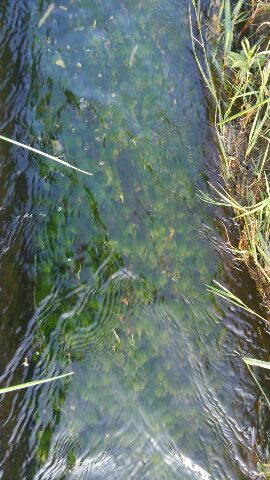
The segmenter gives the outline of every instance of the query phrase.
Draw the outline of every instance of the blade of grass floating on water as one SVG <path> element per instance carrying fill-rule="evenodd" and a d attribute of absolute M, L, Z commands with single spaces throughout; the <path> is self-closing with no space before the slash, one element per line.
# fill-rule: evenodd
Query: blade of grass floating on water
<path fill-rule="evenodd" d="M 50 4 L 45 12 L 40 19 L 38 23 L 38 28 L 42 28 L 40 27 L 45 23 L 47 19 L 50 15 L 54 9 L 55 6 L 53 2 L 52 4 Z"/>
<path fill-rule="evenodd" d="M 247 109 L 237 113 L 228 118 L 224 119 L 216 124 L 218 125 L 216 126 L 220 126 L 231 121 L 236 119 L 249 113 L 253 111 L 253 110 L 270 102 L 270 98 L 262 101 Z"/>
<path fill-rule="evenodd" d="M 245 362 L 248 369 L 254 380 L 259 388 L 265 399 L 270 409 L 270 402 L 262 387 L 254 374 L 248 363 Z"/>
<path fill-rule="evenodd" d="M 132 51 L 130 58 L 130 64 L 129 62 L 130 68 L 132 68 L 133 61 L 136 53 L 139 47 L 139 46 L 140 45 L 136 44 Z"/>
<path fill-rule="evenodd" d="M 67 167 L 77 171 L 84 174 L 91 176 L 93 175 L 92 173 L 85 171 L 59 158 L 43 152 L 35 148 L 28 146 L 17 141 L 9 138 L 2 135 L 0 135 L 0 139 L 7 142 L 17 146 L 21 147 L 45 157 L 59 163 Z"/>
<path fill-rule="evenodd" d="M 256 366 L 262 368 L 269 369 L 270 371 L 270 362 L 268 362 L 256 359 L 249 357 L 244 357 L 243 359 L 246 364 L 252 366 Z"/>
<path fill-rule="evenodd" d="M 23 384 L 16 385 L 3 388 L 0 389 L 0 394 L 8 393 L 10 392 L 19 390 L 40 385 L 46 383 L 55 381 L 59 379 L 61 379 L 74 374 L 74 372 L 71 372 L 57 376 L 45 379 L 32 381 L 31 382 L 27 382 Z"/>
<path fill-rule="evenodd" d="M 219 287 L 217 288 L 210 285 L 206 285 L 208 291 L 220 297 L 229 301 L 235 305 L 250 313 L 254 315 L 262 320 L 267 322 L 267 320 L 259 314 L 254 311 L 250 308 L 240 299 L 221 284 L 215 280 L 214 279 L 214 283 Z"/>

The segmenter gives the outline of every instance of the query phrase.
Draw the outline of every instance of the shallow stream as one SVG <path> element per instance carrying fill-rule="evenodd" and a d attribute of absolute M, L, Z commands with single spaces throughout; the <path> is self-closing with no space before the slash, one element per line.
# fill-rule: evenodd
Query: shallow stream
<path fill-rule="evenodd" d="M 212 133 L 208 123 L 205 96 L 191 51 L 189 24 L 189 2 L 184 0 L 67 0 L 51 2 L 32 0 L 2 0 L 0 7 L 0 111 L 1 133 L 67 160 L 80 168 L 93 173 L 92 177 L 74 172 L 26 151 L 0 142 L 0 242 L 0 343 L 1 349 L 0 384 L 9 385 L 74 371 L 72 378 L 0 397 L 0 478 L 6 480 L 170 479 L 193 480 L 248 480 L 256 478 L 256 462 L 265 438 L 265 408 L 255 384 L 241 358 L 242 354 L 267 359 L 269 338 L 264 324 L 212 296 L 205 286 L 216 279 L 228 286 L 250 305 L 258 309 L 253 282 L 231 257 L 221 232 L 227 214 L 202 202 L 197 193 L 208 190 L 207 182 L 216 170 L 217 157 Z"/>

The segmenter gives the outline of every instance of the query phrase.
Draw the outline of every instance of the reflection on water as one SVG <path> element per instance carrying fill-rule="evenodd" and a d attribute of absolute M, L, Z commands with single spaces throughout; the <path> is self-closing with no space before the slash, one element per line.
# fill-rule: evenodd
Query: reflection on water
<path fill-rule="evenodd" d="M 200 202 L 195 193 L 206 186 L 200 180 L 211 154 L 211 138 L 206 122 L 203 94 L 190 49 L 188 22 L 188 2 L 183 0 L 133 1 L 72 0 L 61 3 L 7 0 L 1 4 L 1 127 L 5 134 L 66 158 L 83 169 L 94 172 L 93 178 L 77 175 L 18 149 L 1 144 L 1 314 L 1 383 L 11 384 L 74 369 L 73 379 L 1 397 L 1 478 L 40 479 L 217 479 L 255 479 L 258 431 L 257 394 L 239 355 L 265 353 L 267 338 L 264 326 L 212 298 L 204 286 L 214 278 L 221 278 L 252 301 L 253 285 L 232 264 L 224 249 L 221 260 L 217 247 L 221 241 L 210 217 L 215 213 Z M 22 366 L 26 357 L 29 367 Z"/>

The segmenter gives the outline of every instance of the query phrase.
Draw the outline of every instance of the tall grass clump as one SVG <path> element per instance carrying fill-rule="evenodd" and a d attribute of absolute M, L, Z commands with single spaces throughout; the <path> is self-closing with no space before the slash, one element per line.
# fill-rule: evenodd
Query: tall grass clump
<path fill-rule="evenodd" d="M 256 282 L 265 306 L 270 309 L 270 187 L 269 183 L 270 161 L 270 82 L 270 1 L 253 1 L 248 3 L 243 0 L 235 2 L 228 0 L 212 3 L 208 14 L 202 13 L 200 2 L 193 0 L 193 13 L 190 18 L 193 52 L 208 93 L 212 108 L 211 119 L 214 125 L 220 156 L 220 168 L 222 176 L 222 184 L 213 186 L 217 198 L 216 203 L 233 208 L 239 229 L 239 244 L 233 247 L 239 258 L 246 263 L 252 276 Z"/>

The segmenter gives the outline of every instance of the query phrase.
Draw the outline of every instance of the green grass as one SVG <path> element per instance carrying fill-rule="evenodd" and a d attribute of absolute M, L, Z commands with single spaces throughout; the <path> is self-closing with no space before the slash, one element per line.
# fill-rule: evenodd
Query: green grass
<path fill-rule="evenodd" d="M 221 1 L 218 13 L 209 12 L 208 23 L 204 24 L 199 2 L 193 0 L 195 16 L 190 15 L 191 34 L 194 55 L 212 105 L 213 119 L 220 156 L 220 163 L 223 185 L 213 187 L 217 199 L 211 201 L 234 209 L 239 228 L 239 245 L 233 248 L 239 258 L 247 264 L 253 277 L 257 283 L 265 304 L 270 306 L 270 199 L 269 176 L 270 167 L 269 156 L 270 132 L 270 35 L 266 32 L 269 27 L 270 3 L 266 1 L 254 2 L 245 6 L 243 0 L 239 0 L 233 8 L 230 0 Z M 205 33 L 211 28 L 212 39 L 205 41 Z M 204 200 L 210 201 L 205 195 Z M 211 23 L 215 25 L 214 32 Z"/>

